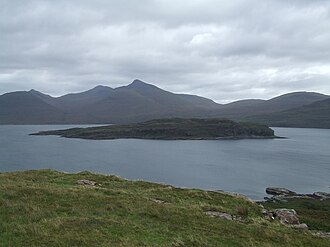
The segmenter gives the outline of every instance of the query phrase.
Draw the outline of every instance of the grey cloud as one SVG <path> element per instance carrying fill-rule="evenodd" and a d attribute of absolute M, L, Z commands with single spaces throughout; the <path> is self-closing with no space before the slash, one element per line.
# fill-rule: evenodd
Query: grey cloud
<path fill-rule="evenodd" d="M 221 102 L 225 102 L 242 98 L 267 98 L 289 91 L 312 90 L 330 94 L 330 31 L 330 2 L 321 0 L 313 1 L 299 1 L 269 0 L 265 1 L 249 0 L 218 1 L 214 0 L 171 1 L 167 0 L 140 0 L 111 1 L 101 0 L 90 1 L 10 0 L 0 0 L 0 93 L 16 90 L 24 90 L 32 88 L 54 95 L 60 95 L 68 92 L 84 90 L 99 84 L 106 84 L 113 87 L 128 83 L 134 79 L 139 78 L 174 92 L 199 94 Z"/>

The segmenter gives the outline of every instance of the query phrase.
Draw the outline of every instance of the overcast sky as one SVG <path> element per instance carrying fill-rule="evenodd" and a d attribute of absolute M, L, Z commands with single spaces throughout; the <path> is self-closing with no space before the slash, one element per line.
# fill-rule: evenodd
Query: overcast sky
<path fill-rule="evenodd" d="M 315 91 L 330 94 L 330 1 L 324 0 L 187 0 L 65 0 L 0 0 L 0 94 L 10 91 L 35 89 L 54 96 L 86 90 L 99 84 L 115 87 L 128 84 L 137 78 L 174 92 L 196 94 L 207 97 L 221 103 L 246 98 L 268 98 L 291 91 Z"/>

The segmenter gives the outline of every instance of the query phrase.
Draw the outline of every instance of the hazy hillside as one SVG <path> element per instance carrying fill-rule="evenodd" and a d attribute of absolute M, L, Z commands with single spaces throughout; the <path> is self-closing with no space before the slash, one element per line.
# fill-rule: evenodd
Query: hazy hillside
<path fill-rule="evenodd" d="M 317 93 L 307 92 L 296 92 L 283 95 L 267 100 L 253 99 L 241 100 L 224 105 L 218 104 L 209 99 L 194 95 L 172 93 L 139 80 L 134 80 L 130 85 L 114 88 L 103 86 L 98 86 L 85 92 L 68 94 L 60 97 L 52 97 L 34 90 L 26 92 L 18 92 L 8 93 L 0 96 L 0 124 L 57 124 L 61 123 L 66 124 L 123 123 L 138 122 L 152 119 L 177 117 L 190 118 L 196 117 L 225 118 L 236 120 L 245 120 L 276 124 L 293 118 L 290 112 L 282 115 L 276 113 L 285 111 L 318 102 L 329 98 L 329 96 Z M 308 112 L 304 113 L 306 121 L 305 126 L 320 127 L 318 119 L 325 118 L 330 115 L 329 111 L 322 111 L 322 113 L 307 118 Z M 276 119 L 280 116 L 286 119 L 270 121 L 269 119 Z M 298 126 L 295 122 L 290 120 L 291 126 Z"/>
<path fill-rule="evenodd" d="M 258 115 L 247 117 L 244 119 L 252 122 L 256 122 L 266 124 L 269 126 L 292 127 L 303 127 L 326 128 L 330 128 L 330 98 L 325 100 L 316 102 L 311 104 L 296 108 L 284 111 L 271 114 Z"/>
<path fill-rule="evenodd" d="M 235 119 L 241 119 L 251 115 L 268 114 L 282 111 L 306 105 L 322 100 L 329 99 L 330 96 L 312 92 L 294 92 L 286 94 L 267 100 L 255 100 L 257 99 L 249 100 L 244 100 L 230 103 L 226 105 L 222 108 L 211 113 L 213 114 L 224 117 Z"/>
<path fill-rule="evenodd" d="M 80 108 L 84 106 L 101 100 L 107 97 L 111 96 L 112 92 L 113 94 L 114 89 L 104 86 L 96 86 L 96 87 L 85 92 L 68 94 L 55 99 L 56 103 L 57 106 L 63 109 L 73 109 Z"/>
<path fill-rule="evenodd" d="M 50 123 L 60 123 L 62 120 L 63 122 L 64 112 L 49 103 L 49 99 L 45 94 L 45 98 L 42 97 L 42 94 L 37 93 L 34 91 L 25 92 L 21 91 L 19 92 L 8 93 L 0 96 L 0 124 L 27 124 Z"/>
<path fill-rule="evenodd" d="M 91 112 L 103 122 L 129 122 L 140 121 L 155 118 L 182 116 L 200 116 L 204 111 L 218 107 L 218 104 L 210 100 L 197 96 L 178 95 L 161 89 L 153 85 L 145 83 L 138 80 L 136 80 L 127 86 L 117 88 L 107 97 L 101 99 L 101 100 L 89 105 L 86 109 Z"/>

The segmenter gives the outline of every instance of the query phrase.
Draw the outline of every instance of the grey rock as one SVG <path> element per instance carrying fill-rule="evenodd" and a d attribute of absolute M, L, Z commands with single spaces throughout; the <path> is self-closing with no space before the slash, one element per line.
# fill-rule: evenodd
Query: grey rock
<path fill-rule="evenodd" d="M 317 197 L 321 200 L 328 199 L 330 198 L 330 193 L 322 192 L 315 192 L 314 191 L 313 196 Z"/>
<path fill-rule="evenodd" d="M 291 225 L 291 227 L 296 229 L 307 230 L 308 228 L 307 224 L 303 223 L 299 224 L 293 225 Z"/>
<path fill-rule="evenodd" d="M 83 180 L 78 180 L 77 183 L 81 185 L 94 186 L 100 185 L 97 183 L 97 182 L 85 179 L 81 179 Z"/>
<path fill-rule="evenodd" d="M 262 209 L 262 214 L 264 215 L 268 215 L 269 214 L 268 210 L 264 209 Z"/>
<path fill-rule="evenodd" d="M 232 219 L 233 221 L 233 218 L 230 214 L 224 213 L 220 213 L 219 217 L 222 219 L 231 221 Z"/>
<path fill-rule="evenodd" d="M 330 240 L 330 232 L 312 232 L 313 235 L 319 237 L 325 238 Z"/>
<path fill-rule="evenodd" d="M 273 187 L 270 187 L 266 188 L 266 193 L 272 195 L 276 195 L 276 196 L 280 195 L 291 196 L 297 195 L 297 193 L 293 191 L 289 190 L 285 188 Z"/>
<path fill-rule="evenodd" d="M 298 225 L 300 224 L 298 216 L 295 210 L 293 209 L 288 209 L 282 208 L 284 209 L 275 209 L 273 213 L 273 216 L 281 222 L 281 223 L 291 225 Z"/>
<path fill-rule="evenodd" d="M 270 221 L 274 220 L 273 213 L 270 212 L 266 209 L 262 209 L 261 211 L 265 219 Z"/>
<path fill-rule="evenodd" d="M 167 204 L 171 204 L 170 203 L 160 199 L 151 199 L 152 201 L 158 204 L 163 204 L 163 205 Z"/>
<path fill-rule="evenodd" d="M 214 211 L 206 211 L 205 214 L 213 218 L 214 217 L 218 217 L 222 219 L 232 221 L 233 219 L 232 215 L 226 213 Z"/>

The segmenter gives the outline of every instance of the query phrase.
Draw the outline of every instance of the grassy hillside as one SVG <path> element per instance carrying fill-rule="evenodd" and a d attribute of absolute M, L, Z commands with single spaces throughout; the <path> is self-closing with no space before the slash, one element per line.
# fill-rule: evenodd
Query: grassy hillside
<path fill-rule="evenodd" d="M 217 119 L 185 119 L 174 118 L 170 119 L 163 119 L 153 120 L 145 122 L 133 124 L 104 126 L 98 127 L 80 128 L 76 128 L 64 130 L 44 131 L 34 134 L 35 135 L 59 135 L 63 137 L 73 138 L 94 139 L 112 139 L 127 138 L 150 139 L 159 139 L 174 140 L 181 139 L 185 140 L 204 139 L 233 138 L 274 138 L 274 131 L 267 126 L 244 123 L 237 123 L 231 120 Z"/>
<path fill-rule="evenodd" d="M 263 219 L 260 206 L 247 200 L 215 192 L 209 192 L 198 190 L 176 188 L 169 186 L 139 181 L 129 181 L 113 176 L 98 175 L 85 172 L 77 174 L 68 174 L 47 170 L 31 171 L 0 174 L 0 246 L 12 246 L 190 246 L 309 246 L 329 246 L 329 240 L 316 237 L 305 231 L 292 229 L 275 222 L 270 222 Z M 224 212 L 238 216 L 239 221 L 229 221 L 206 215 L 207 211 Z M 93 186 L 81 185 L 76 182 L 81 179 L 92 180 L 102 185 Z"/>

